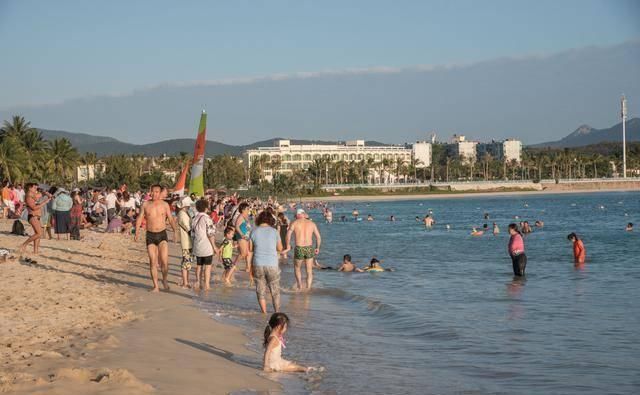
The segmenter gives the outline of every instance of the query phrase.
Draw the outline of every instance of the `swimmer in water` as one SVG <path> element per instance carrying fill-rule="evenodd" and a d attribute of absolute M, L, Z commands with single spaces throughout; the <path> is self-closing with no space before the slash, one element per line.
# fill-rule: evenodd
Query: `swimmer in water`
<path fill-rule="evenodd" d="M 446 226 L 445 226 L 447 231 L 449 231 L 451 228 L 450 224 L 446 224 Z"/>
<path fill-rule="evenodd" d="M 418 217 L 420 216 L 416 216 L 415 219 L 416 222 L 421 222 L 420 218 Z"/>
<path fill-rule="evenodd" d="M 484 214 L 484 218 L 485 220 L 489 219 L 489 213 L 485 212 Z"/>
<path fill-rule="evenodd" d="M 343 261 L 338 270 L 338 271 L 343 272 L 363 272 L 363 270 L 356 267 L 356 265 L 352 263 L 351 256 L 352 255 L 347 254 L 343 256 Z"/>
<path fill-rule="evenodd" d="M 625 230 L 630 232 L 633 231 L 633 223 L 629 222 L 626 227 Z"/>
<path fill-rule="evenodd" d="M 488 232 L 488 224 L 484 223 L 486 224 L 483 224 L 483 232 Z"/>
<path fill-rule="evenodd" d="M 370 214 L 368 214 L 367 219 L 367 221 L 374 221 L 374 219 L 372 215 Z"/>
<path fill-rule="evenodd" d="M 396 220 L 394 215 L 393 215 L 391 215 L 389 219 L 391 222 L 397 221 Z"/>
<path fill-rule="evenodd" d="M 573 248 L 574 262 L 575 266 L 578 266 L 584 264 L 586 259 L 586 250 L 582 241 L 578 237 L 576 233 L 570 233 L 567 237 L 573 244 Z"/>
<path fill-rule="evenodd" d="M 481 236 L 485 233 L 482 231 L 477 230 L 475 227 L 474 227 L 472 227 L 471 237 L 472 236 Z"/>
<path fill-rule="evenodd" d="M 538 221 L 535 221 L 534 225 L 536 226 L 534 227 L 538 227 L 540 228 L 544 227 L 544 222 L 540 220 L 536 220 Z"/>
<path fill-rule="evenodd" d="M 353 215 L 354 220 L 357 220 L 359 215 L 359 211 L 358 210 L 354 208 L 352 212 L 352 217 Z"/>
<path fill-rule="evenodd" d="M 426 215 L 423 221 L 426 228 L 432 228 L 432 227 L 435 222 L 431 216 L 430 215 Z"/>
<path fill-rule="evenodd" d="M 499 234 L 500 232 L 500 230 L 498 226 L 494 221 L 493 223 L 493 235 L 495 236 Z"/>
<path fill-rule="evenodd" d="M 532 229 L 529 224 L 528 221 L 524 221 L 522 225 L 522 233 L 527 234 L 532 233 Z"/>
<path fill-rule="evenodd" d="M 376 258 L 375 257 L 371 259 L 370 264 L 369 266 L 362 269 L 362 271 L 369 272 L 376 272 L 393 271 L 393 269 L 385 269 L 380 265 L 380 261 Z"/>
<path fill-rule="evenodd" d="M 330 266 L 326 266 L 322 265 L 318 262 L 317 258 L 314 258 L 313 265 L 312 267 L 315 269 L 324 270 L 334 270 L 334 268 Z"/>

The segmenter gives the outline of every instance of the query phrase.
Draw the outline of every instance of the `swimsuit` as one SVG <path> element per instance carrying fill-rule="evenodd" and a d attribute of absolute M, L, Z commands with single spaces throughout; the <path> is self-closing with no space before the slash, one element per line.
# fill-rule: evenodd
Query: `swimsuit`
<path fill-rule="evenodd" d="M 168 244 L 168 238 L 166 229 L 159 232 L 155 232 L 147 231 L 146 234 L 146 245 L 148 246 L 152 244 L 158 246 L 163 242 L 167 242 Z"/>
<path fill-rule="evenodd" d="M 33 217 L 34 219 L 34 217 L 38 219 L 39 220 L 40 220 L 41 216 L 30 214 L 28 214 L 28 222 L 30 222 Z"/>
<path fill-rule="evenodd" d="M 313 253 L 315 252 L 313 246 L 296 246 L 294 250 L 294 259 L 299 260 L 303 260 L 310 259 L 314 258 L 315 254 Z"/>
<path fill-rule="evenodd" d="M 240 224 L 239 228 L 236 232 L 233 239 L 236 241 L 247 238 L 250 231 L 250 227 L 248 225 L 246 220 Z"/>

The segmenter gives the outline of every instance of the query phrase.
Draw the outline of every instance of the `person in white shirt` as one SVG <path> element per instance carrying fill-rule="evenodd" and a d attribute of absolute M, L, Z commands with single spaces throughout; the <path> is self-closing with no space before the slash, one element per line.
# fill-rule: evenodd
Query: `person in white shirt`
<path fill-rule="evenodd" d="M 191 269 L 193 261 L 192 255 L 192 241 L 190 233 L 191 231 L 191 219 L 187 211 L 188 207 L 184 206 L 182 202 L 178 201 L 176 205 L 178 210 L 177 217 L 178 229 L 182 252 L 181 273 L 182 271 L 182 288 L 190 288 L 191 286 L 189 279 L 189 273 Z"/>
<path fill-rule="evenodd" d="M 215 244 L 215 227 L 211 218 L 206 212 L 208 205 L 207 201 L 203 200 L 197 200 L 196 205 L 197 214 L 192 221 L 193 254 L 196 258 L 197 267 L 196 270 L 196 282 L 199 288 L 203 279 L 204 281 L 204 291 L 210 290 L 211 270 L 214 254 L 218 255 L 218 249 Z M 201 275 L 204 270 L 204 276 Z"/>
<path fill-rule="evenodd" d="M 116 212 L 116 205 L 117 199 L 116 190 L 112 190 L 105 198 L 107 210 L 107 216 L 108 222 L 115 216 Z"/>

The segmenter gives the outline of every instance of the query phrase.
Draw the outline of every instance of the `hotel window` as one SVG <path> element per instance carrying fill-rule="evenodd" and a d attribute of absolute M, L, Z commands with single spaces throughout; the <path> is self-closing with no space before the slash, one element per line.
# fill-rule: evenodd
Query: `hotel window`
<path fill-rule="evenodd" d="M 297 154 L 293 156 L 293 160 L 296 161 L 300 161 L 301 159 L 301 155 Z"/>
<path fill-rule="evenodd" d="M 305 154 L 304 156 L 304 160 L 307 161 L 311 161 L 312 158 L 310 154 Z"/>
<path fill-rule="evenodd" d="M 364 155 L 363 154 L 359 154 L 358 156 L 358 160 L 363 160 L 364 159 Z"/>
<path fill-rule="evenodd" d="M 318 154 L 314 154 L 316 155 L 313 155 L 313 159 L 316 160 L 321 158 L 322 157 Z"/>
<path fill-rule="evenodd" d="M 291 155 L 287 154 L 285 154 L 284 157 L 284 161 L 291 161 Z"/>
<path fill-rule="evenodd" d="M 323 157 L 325 159 L 329 159 L 332 157 L 328 154 L 324 154 Z"/>
<path fill-rule="evenodd" d="M 332 156 L 332 160 L 336 161 L 339 160 L 339 155 L 337 154 L 333 154 Z"/>
<path fill-rule="evenodd" d="M 349 157 L 350 160 L 353 161 L 356 159 L 356 155 L 354 154 L 350 154 Z"/>
<path fill-rule="evenodd" d="M 374 154 L 374 158 L 375 160 L 379 160 L 380 158 L 380 154 Z"/>
<path fill-rule="evenodd" d="M 348 154 L 342 154 L 342 160 L 346 161 L 346 160 L 350 159 L 349 158 Z"/>

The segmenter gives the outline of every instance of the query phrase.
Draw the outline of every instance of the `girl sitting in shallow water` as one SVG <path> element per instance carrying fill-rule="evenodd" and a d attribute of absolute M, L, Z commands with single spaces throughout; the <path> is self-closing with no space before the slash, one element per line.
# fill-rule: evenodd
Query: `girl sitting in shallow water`
<path fill-rule="evenodd" d="M 288 316 L 283 313 L 274 313 L 271 317 L 267 326 L 264 332 L 264 344 L 265 350 L 263 362 L 263 370 L 267 372 L 309 372 L 315 368 L 300 366 L 294 362 L 286 360 L 281 357 L 282 349 L 286 348 L 284 335 L 287 330 L 289 322 Z"/>

